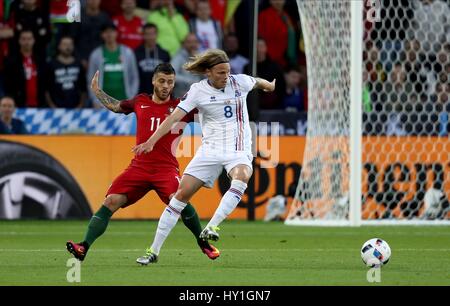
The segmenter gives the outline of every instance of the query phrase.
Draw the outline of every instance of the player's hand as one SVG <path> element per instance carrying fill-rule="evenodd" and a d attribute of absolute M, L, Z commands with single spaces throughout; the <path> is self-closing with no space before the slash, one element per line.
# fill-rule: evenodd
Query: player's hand
<path fill-rule="evenodd" d="M 137 155 L 145 154 L 150 152 L 152 151 L 154 146 L 153 142 L 149 140 L 134 147 L 133 147 L 132 151 Z"/>
<path fill-rule="evenodd" d="M 264 89 L 263 90 L 263 91 L 268 92 L 273 92 L 275 89 L 276 79 L 273 80 L 273 81 L 269 83 L 269 87 Z"/>
<path fill-rule="evenodd" d="M 91 88 L 94 93 L 98 92 L 99 91 L 98 80 L 99 75 L 99 71 L 97 70 L 92 79 L 91 84 Z"/>

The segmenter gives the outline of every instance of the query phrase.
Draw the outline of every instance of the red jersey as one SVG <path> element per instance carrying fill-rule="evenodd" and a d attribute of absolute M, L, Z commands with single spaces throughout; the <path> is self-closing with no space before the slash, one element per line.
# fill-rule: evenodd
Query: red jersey
<path fill-rule="evenodd" d="M 122 101 L 120 105 L 125 115 L 135 111 L 137 122 L 136 145 L 140 144 L 146 141 L 150 138 L 160 125 L 175 109 L 179 102 L 179 99 L 172 99 L 165 103 L 161 104 L 157 104 L 152 100 L 150 95 L 144 94 L 140 94 L 132 99 Z M 175 156 L 172 152 L 172 144 L 182 133 L 186 122 L 193 121 L 193 117 L 196 112 L 192 111 L 183 118 L 179 128 L 175 134 L 170 132 L 162 137 L 155 145 L 152 151 L 146 154 L 142 154 L 134 157 L 132 163 L 139 163 L 140 165 L 156 167 L 173 167 L 178 168 L 178 162 Z"/>
<path fill-rule="evenodd" d="M 286 65 L 285 54 L 288 47 L 288 35 L 289 27 L 292 27 L 292 23 L 289 16 L 285 11 L 280 15 L 273 6 L 259 12 L 258 31 L 258 35 L 264 39 L 267 45 L 267 52 L 270 58 L 275 61 L 283 67 Z"/>
<path fill-rule="evenodd" d="M 136 15 L 132 20 L 129 21 L 125 19 L 124 15 L 118 15 L 113 18 L 113 22 L 114 22 L 118 30 L 118 42 L 127 46 L 130 48 L 135 49 L 142 44 L 143 40 L 143 35 L 142 28 L 144 24 L 143 20 Z"/>
<path fill-rule="evenodd" d="M 216 20 L 220 22 L 222 26 L 224 25 L 226 10 L 227 5 L 226 0 L 210 0 L 209 2 L 211 9 L 211 17 Z"/>
<path fill-rule="evenodd" d="M 31 107 L 38 107 L 38 98 L 37 71 L 37 67 L 35 62 L 34 62 L 32 57 L 23 57 L 23 65 L 25 73 L 26 87 L 26 106 Z"/>

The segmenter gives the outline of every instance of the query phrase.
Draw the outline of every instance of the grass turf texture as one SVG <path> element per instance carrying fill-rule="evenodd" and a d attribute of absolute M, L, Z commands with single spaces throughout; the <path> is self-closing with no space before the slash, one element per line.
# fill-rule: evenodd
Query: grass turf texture
<path fill-rule="evenodd" d="M 221 239 L 214 244 L 222 251 L 221 257 L 214 261 L 209 260 L 198 248 L 190 232 L 179 222 L 162 249 L 158 264 L 140 266 L 135 263 L 136 258 L 144 254 L 145 247 L 152 241 L 157 221 L 111 221 L 106 233 L 96 241 L 81 266 L 81 285 L 302 285 L 370 285 L 366 279 L 367 268 L 363 264 L 360 257 L 360 247 L 368 238 L 381 237 L 391 245 L 392 256 L 388 265 L 381 269 L 381 285 L 450 285 L 450 227 L 378 227 L 344 228 L 295 227 L 276 223 L 229 221 L 222 224 Z M 66 262 L 71 256 L 65 249 L 66 240 L 78 241 L 82 238 L 88 221 L 0 221 L 0 285 L 74 285 L 66 281 Z"/>

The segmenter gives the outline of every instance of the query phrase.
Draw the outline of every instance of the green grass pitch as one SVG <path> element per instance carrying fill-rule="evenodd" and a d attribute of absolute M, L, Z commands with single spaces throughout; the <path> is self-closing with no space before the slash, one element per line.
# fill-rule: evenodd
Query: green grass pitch
<path fill-rule="evenodd" d="M 366 281 L 367 269 L 360 259 L 360 247 L 369 238 L 380 237 L 388 241 L 392 249 L 391 262 L 381 270 L 381 285 L 450 285 L 450 227 L 378 227 L 344 228 L 295 227 L 276 223 L 228 221 L 221 225 L 221 240 L 214 244 L 223 252 L 218 260 L 210 261 L 198 248 L 190 232 L 179 222 L 164 245 L 157 264 L 139 267 L 134 260 L 144 253 L 145 247 L 152 241 L 157 221 L 112 221 L 104 235 L 98 239 L 81 265 L 81 282 L 75 285 L 373 285 Z M 0 285 L 74 285 L 66 281 L 67 261 L 71 257 L 65 249 L 65 241 L 71 239 L 78 241 L 83 237 L 88 221 L 1 221 L 0 226 Z"/>

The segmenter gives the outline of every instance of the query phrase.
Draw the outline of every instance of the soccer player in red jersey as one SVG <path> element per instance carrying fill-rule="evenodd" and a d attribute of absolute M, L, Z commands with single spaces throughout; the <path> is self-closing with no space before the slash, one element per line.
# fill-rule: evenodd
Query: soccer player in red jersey
<path fill-rule="evenodd" d="M 118 209 L 131 205 L 140 199 L 149 191 L 155 190 L 162 201 L 167 205 L 173 195 L 177 191 L 180 179 L 177 159 L 172 152 L 172 144 L 182 133 L 183 129 L 179 128 L 177 133 L 169 133 L 159 141 L 152 153 L 135 156 L 126 170 L 114 180 L 107 193 L 103 205 L 90 220 L 84 240 L 78 244 L 68 240 L 66 245 L 68 251 L 81 261 L 85 258 L 87 252 L 95 240 L 104 233 L 111 217 Z M 175 79 L 175 71 L 169 63 L 162 63 L 156 67 L 152 81 L 154 88 L 153 95 L 140 94 L 132 99 L 119 101 L 108 95 L 98 87 L 98 70 L 93 78 L 91 87 L 96 96 L 105 107 L 114 112 L 127 114 L 135 112 L 137 119 L 136 145 L 143 143 L 154 133 L 162 122 L 168 117 L 178 104 L 180 100 L 171 98 L 171 93 L 174 87 Z M 185 209 L 179 212 L 185 225 L 189 228 L 196 238 L 201 250 L 211 259 L 217 258 L 221 253 L 206 241 L 199 238 L 202 229 L 198 216 L 193 206 L 189 204 Z M 185 123 L 193 120 L 193 112 L 182 119 Z"/>

